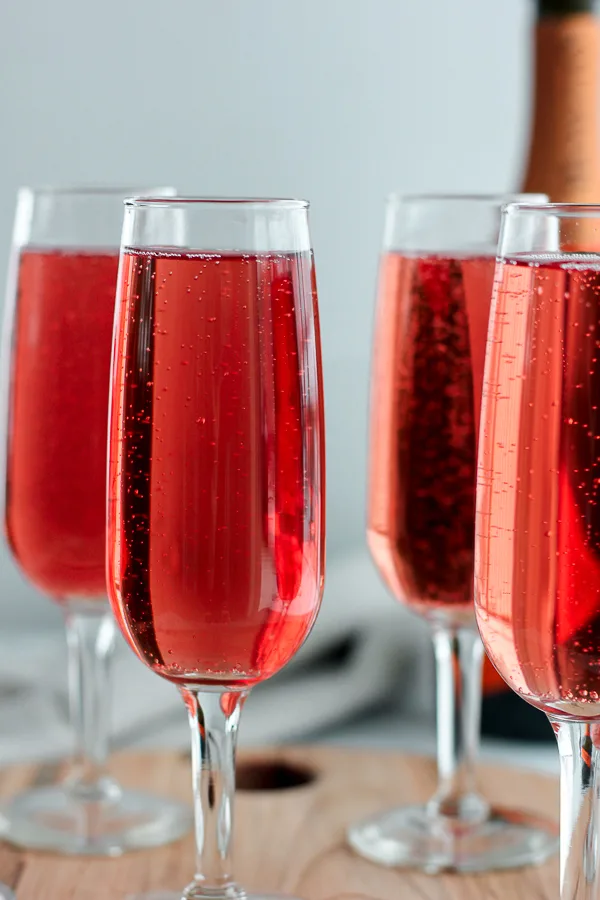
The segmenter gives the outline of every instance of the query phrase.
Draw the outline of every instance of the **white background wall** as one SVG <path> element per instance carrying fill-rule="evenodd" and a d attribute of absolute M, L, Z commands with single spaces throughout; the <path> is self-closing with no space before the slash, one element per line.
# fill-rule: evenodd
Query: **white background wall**
<path fill-rule="evenodd" d="M 323 330 L 327 406 L 329 558 L 363 545 L 367 386 L 374 287 L 385 194 L 390 191 L 496 191 L 518 187 L 526 137 L 529 73 L 529 21 L 533 0 L 104 0 L 0 0 L 0 282 L 4 279 L 16 188 L 21 184 L 102 182 L 171 183 L 187 193 L 292 195 L 310 198 Z M 21 580 L 5 550 L 0 551 L 0 628 L 58 622 L 58 613 Z"/>

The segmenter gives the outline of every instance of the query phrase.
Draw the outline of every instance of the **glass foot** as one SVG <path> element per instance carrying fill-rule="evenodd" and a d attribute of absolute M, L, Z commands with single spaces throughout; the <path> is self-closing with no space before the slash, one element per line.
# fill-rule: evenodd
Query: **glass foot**
<path fill-rule="evenodd" d="M 128 850 L 155 847 L 175 841 L 189 830 L 192 820 L 191 811 L 184 805 L 164 798 L 143 793 L 121 790 L 115 785 L 99 799 L 82 796 L 62 784 L 30 790 L 17 796 L 4 804 L 0 812 L 0 837 L 21 848 L 51 851 L 68 854 L 103 856 L 117 856 Z"/>
<path fill-rule="evenodd" d="M 240 896 L 235 889 L 232 893 L 204 894 L 185 895 L 185 890 L 177 892 L 152 892 L 126 895 L 125 900 L 196 900 L 197 897 L 203 900 L 235 900 Z M 242 891 L 243 900 L 299 900 L 292 895 L 276 894 L 246 894 Z"/>
<path fill-rule="evenodd" d="M 520 867 L 542 863 L 558 850 L 558 826 L 549 820 L 512 810 L 492 809 L 488 818 L 479 824 L 468 824 L 431 816 L 425 807 L 407 807 L 394 810 L 357 824 L 348 830 L 348 842 L 355 852 L 371 861 L 390 867 L 416 868 L 430 874 L 443 872 L 479 872 Z"/>

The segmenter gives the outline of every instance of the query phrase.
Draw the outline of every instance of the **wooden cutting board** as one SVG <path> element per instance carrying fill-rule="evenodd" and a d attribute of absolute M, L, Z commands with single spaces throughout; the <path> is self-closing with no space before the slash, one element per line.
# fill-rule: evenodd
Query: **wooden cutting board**
<path fill-rule="evenodd" d="M 436 771 L 432 760 L 395 754 L 305 747 L 240 754 L 239 777 L 241 783 L 236 806 L 236 876 L 243 886 L 253 892 L 281 891 L 308 900 L 489 900 L 541 900 L 558 897 L 558 863 L 556 858 L 541 867 L 489 875 L 429 876 L 410 871 L 383 869 L 357 857 L 345 846 L 344 831 L 349 823 L 396 804 L 426 800 L 433 792 Z M 68 858 L 38 853 L 24 853 L 0 843 L 0 879 L 15 888 L 18 900 L 123 900 L 129 894 L 142 890 L 181 889 L 190 881 L 194 866 L 193 842 L 191 836 L 159 850 L 130 853 L 118 859 Z M 128 786 L 148 789 L 185 800 L 190 798 L 189 758 L 181 753 L 118 755 L 111 764 L 115 775 Z M 516 770 L 483 767 L 480 774 L 490 800 L 557 817 L 559 784 L 553 779 Z M 47 783 L 62 775 L 58 766 L 24 766 L 0 772 L 0 794 L 7 797 L 33 783 Z"/>

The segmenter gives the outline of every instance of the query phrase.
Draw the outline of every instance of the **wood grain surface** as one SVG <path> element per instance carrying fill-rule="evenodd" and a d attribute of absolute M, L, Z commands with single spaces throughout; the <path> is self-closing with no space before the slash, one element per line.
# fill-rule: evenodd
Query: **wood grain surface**
<path fill-rule="evenodd" d="M 239 780 L 242 786 L 236 801 L 236 876 L 247 890 L 257 893 L 280 891 L 308 900 L 500 900 L 541 900 L 558 897 L 558 863 L 556 858 L 541 867 L 487 875 L 429 876 L 410 871 L 383 869 L 357 857 L 345 846 L 345 826 L 374 812 L 400 803 L 424 801 L 433 793 L 436 769 L 432 760 L 401 755 L 305 747 L 240 755 Z M 69 858 L 37 853 L 25 853 L 0 843 L 0 878 L 16 890 L 18 900 L 122 900 L 132 893 L 147 890 L 180 890 L 190 881 L 194 866 L 193 842 L 191 836 L 162 849 L 127 854 L 118 859 Z M 112 769 L 124 784 L 184 799 L 190 799 L 189 759 L 183 754 L 121 755 L 112 760 Z M 559 788 L 556 780 L 512 769 L 481 768 L 481 782 L 490 800 L 557 817 Z M 7 797 L 33 783 L 45 783 L 61 776 L 59 766 L 25 766 L 0 772 L 0 795 Z M 285 786 L 295 780 L 287 767 L 314 776 L 307 784 Z"/>

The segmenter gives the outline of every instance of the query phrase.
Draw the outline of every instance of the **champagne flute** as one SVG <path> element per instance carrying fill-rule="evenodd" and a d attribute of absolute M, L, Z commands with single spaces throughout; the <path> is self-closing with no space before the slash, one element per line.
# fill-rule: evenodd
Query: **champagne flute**
<path fill-rule="evenodd" d="M 242 706 L 251 687 L 278 672 L 300 648 L 314 623 L 321 601 L 324 569 L 324 447 L 320 349 L 315 281 L 306 202 L 290 200 L 225 200 L 191 198 L 127 200 L 123 232 L 113 355 L 110 441 L 108 558 L 110 598 L 120 627 L 134 652 L 158 675 L 177 685 L 187 708 L 191 730 L 197 862 L 194 879 L 184 892 L 185 898 L 245 898 L 234 879 L 231 860 L 236 736 Z M 170 240 L 176 220 L 181 231 L 178 242 Z"/>
<path fill-rule="evenodd" d="M 416 867 L 426 871 L 484 871 L 541 861 L 556 849 L 555 828 L 520 813 L 492 808 L 477 787 L 475 769 L 479 738 L 483 649 L 475 627 L 473 600 L 473 566 L 477 440 L 487 325 L 503 196 L 430 196 L 401 198 L 393 196 L 388 205 L 383 255 L 381 262 L 372 377 L 368 540 L 373 558 L 395 598 L 425 618 L 431 627 L 436 661 L 438 791 L 426 805 L 396 809 L 351 826 L 348 835 L 351 846 L 362 855 L 383 865 Z"/>
<path fill-rule="evenodd" d="M 115 855 L 127 849 L 159 845 L 181 836 L 191 824 L 186 807 L 149 794 L 124 790 L 106 771 L 109 730 L 109 678 L 116 628 L 106 596 L 105 543 L 106 444 L 111 346 L 123 201 L 132 189 L 110 188 L 22 189 L 18 194 L 4 332 L 5 468 L 6 474 L 5 525 L 10 550 L 21 571 L 34 586 L 60 604 L 66 618 L 71 718 L 76 732 L 76 755 L 66 779 L 59 784 L 31 789 L 13 798 L 2 810 L 3 835 L 19 846 L 78 854 Z"/>
<path fill-rule="evenodd" d="M 562 900 L 589 900 L 600 895 L 598 808 L 600 755 L 600 373 L 598 323 L 600 319 L 600 206 L 518 204 L 510 204 L 504 212 L 488 338 L 479 455 L 476 529 L 477 539 L 475 604 L 478 624 L 488 655 L 508 685 L 524 699 L 547 714 L 557 738 L 561 765 L 560 862 Z"/>

